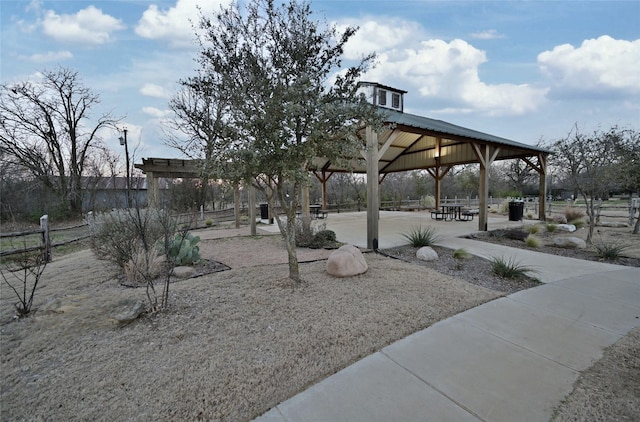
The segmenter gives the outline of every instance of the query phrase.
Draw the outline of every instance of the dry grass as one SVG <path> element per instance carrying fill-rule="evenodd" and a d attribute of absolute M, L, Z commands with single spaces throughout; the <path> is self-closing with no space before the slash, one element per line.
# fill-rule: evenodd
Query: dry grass
<path fill-rule="evenodd" d="M 0 303 L 3 384 L 0 405 L 6 420 L 36 419 L 67 420 L 249 420 L 282 401 L 344 367 L 417 330 L 499 296 L 497 292 L 448 277 L 427 268 L 367 253 L 368 273 L 347 279 L 332 278 L 324 270 L 324 260 L 300 265 L 306 285 L 295 290 L 277 283 L 288 275 L 286 264 L 248 266 L 171 284 L 170 311 L 143 317 L 130 325 L 118 326 L 111 317 L 144 296 L 144 289 L 125 288 L 116 283 L 117 267 L 94 258 L 88 250 L 55 260 L 48 267 L 35 306 L 37 314 L 20 322 L 10 322 L 12 303 L 3 290 Z M 236 239 L 232 241 L 204 240 L 202 251 L 213 250 L 205 244 L 223 245 L 246 260 L 266 254 L 277 237 Z"/>

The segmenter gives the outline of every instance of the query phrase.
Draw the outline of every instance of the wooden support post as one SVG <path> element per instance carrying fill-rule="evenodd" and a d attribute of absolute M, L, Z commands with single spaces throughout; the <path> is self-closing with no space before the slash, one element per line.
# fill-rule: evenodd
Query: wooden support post
<path fill-rule="evenodd" d="M 239 184 L 235 184 L 234 187 L 233 191 L 234 197 L 234 206 L 235 226 L 236 228 L 240 228 L 240 195 Z"/>
<path fill-rule="evenodd" d="M 500 148 L 491 146 L 487 144 L 480 144 L 472 143 L 474 150 L 480 164 L 479 185 L 479 204 L 478 227 L 478 231 L 488 231 L 488 191 L 489 169 L 492 163 L 498 155 Z"/>
<path fill-rule="evenodd" d="M 547 155 L 542 153 L 537 156 L 537 164 L 533 162 L 527 158 L 523 158 L 523 161 L 532 168 L 539 174 L 539 198 L 538 219 L 542 221 L 546 221 L 546 206 L 547 184 L 546 180 L 547 166 Z"/>
<path fill-rule="evenodd" d="M 255 187 L 251 181 L 249 184 L 248 198 L 249 218 L 250 224 L 251 236 L 256 236 L 256 198 Z"/>
<path fill-rule="evenodd" d="M 378 134 L 370 127 L 366 127 L 366 146 L 365 155 L 367 166 L 367 248 L 377 250 L 379 242 L 379 193 L 378 142 Z"/>
<path fill-rule="evenodd" d="M 160 203 L 159 192 L 159 188 L 158 177 L 156 177 L 152 171 L 146 171 L 147 187 L 147 206 L 150 208 L 158 208 Z"/>

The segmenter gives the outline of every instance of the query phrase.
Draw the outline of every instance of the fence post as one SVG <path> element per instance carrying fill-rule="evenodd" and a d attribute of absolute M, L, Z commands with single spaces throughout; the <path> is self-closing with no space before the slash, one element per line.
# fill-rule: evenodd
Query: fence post
<path fill-rule="evenodd" d="M 49 215 L 45 215 L 40 218 L 40 226 L 41 230 L 43 230 L 42 234 L 43 238 L 43 245 L 42 256 L 45 262 L 51 262 L 51 249 L 50 234 L 48 216 Z"/>

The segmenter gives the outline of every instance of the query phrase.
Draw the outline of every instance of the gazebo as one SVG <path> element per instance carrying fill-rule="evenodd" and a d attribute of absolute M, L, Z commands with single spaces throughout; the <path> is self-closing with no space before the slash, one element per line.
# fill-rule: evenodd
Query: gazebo
<path fill-rule="evenodd" d="M 389 128 L 378 133 L 370 128 L 363 129 L 366 147 L 362 154 L 364 159 L 360 165 L 355 164 L 355 168 L 342 168 L 329 161 L 319 158 L 314 161 L 313 173 L 322 184 L 323 207 L 326 207 L 326 181 L 336 172 L 353 172 L 367 174 L 367 247 L 377 249 L 379 211 L 379 185 L 388 173 L 425 169 L 434 178 L 436 207 L 440 207 L 440 182 L 455 165 L 480 163 L 478 230 L 487 231 L 488 169 L 495 160 L 521 159 L 534 169 L 539 175 L 539 219 L 545 219 L 547 157 L 551 151 L 466 128 L 442 121 L 403 112 L 403 95 L 407 92 L 384 85 L 366 82 L 361 84 L 365 93 L 374 105 L 384 108 L 387 114 L 385 122 Z"/>
<path fill-rule="evenodd" d="M 405 91 L 376 83 L 362 82 L 359 88 L 373 104 L 384 109 L 386 129 L 379 133 L 368 127 L 363 129 L 362 134 L 365 144 L 362 154 L 363 159 L 348 169 L 323 158 L 315 158 L 310 170 L 322 184 L 322 194 L 323 208 L 326 208 L 326 182 L 335 172 L 351 172 L 367 174 L 367 247 L 377 250 L 379 211 L 379 185 L 388 173 L 424 169 L 434 178 L 436 207 L 440 207 L 440 184 L 445 175 L 456 165 L 475 163 L 480 164 L 478 230 L 487 231 L 488 178 L 490 165 L 496 160 L 521 159 L 539 174 L 539 220 L 545 220 L 547 158 L 551 151 L 459 126 L 443 121 L 403 112 Z M 149 203 L 153 204 L 157 194 L 157 178 L 162 177 L 199 177 L 199 169 L 194 161 L 158 158 L 149 158 L 134 166 L 152 179 L 150 185 L 152 194 Z M 308 189 L 303 195 L 302 206 L 308 212 L 309 198 Z"/>

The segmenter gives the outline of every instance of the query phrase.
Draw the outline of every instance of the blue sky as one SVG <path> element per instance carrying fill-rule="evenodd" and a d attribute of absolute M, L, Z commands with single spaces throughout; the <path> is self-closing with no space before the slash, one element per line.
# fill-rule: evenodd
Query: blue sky
<path fill-rule="evenodd" d="M 320 18 L 341 27 L 354 24 L 361 28 L 344 53 L 347 62 L 373 50 L 378 54 L 378 65 L 364 78 L 406 90 L 405 111 L 443 120 L 528 144 L 561 138 L 577 123 L 584 132 L 616 125 L 640 130 L 640 1 L 390 1 L 315 0 L 311 5 Z M 196 53 L 191 22 L 197 22 L 196 3 L 208 14 L 229 0 L 112 1 L 0 1 L 1 24 L 0 77 L 3 83 L 38 78 L 38 71 L 62 66 L 77 70 L 86 85 L 101 95 L 101 107 L 123 117 L 129 132 L 130 145 L 138 144 L 137 163 L 143 157 L 180 157 L 180 153 L 163 145 L 162 124 L 171 116 L 166 103 L 177 88 L 179 80 L 194 74 Z M 116 133 L 103 133 L 105 143 L 121 154 Z"/>

